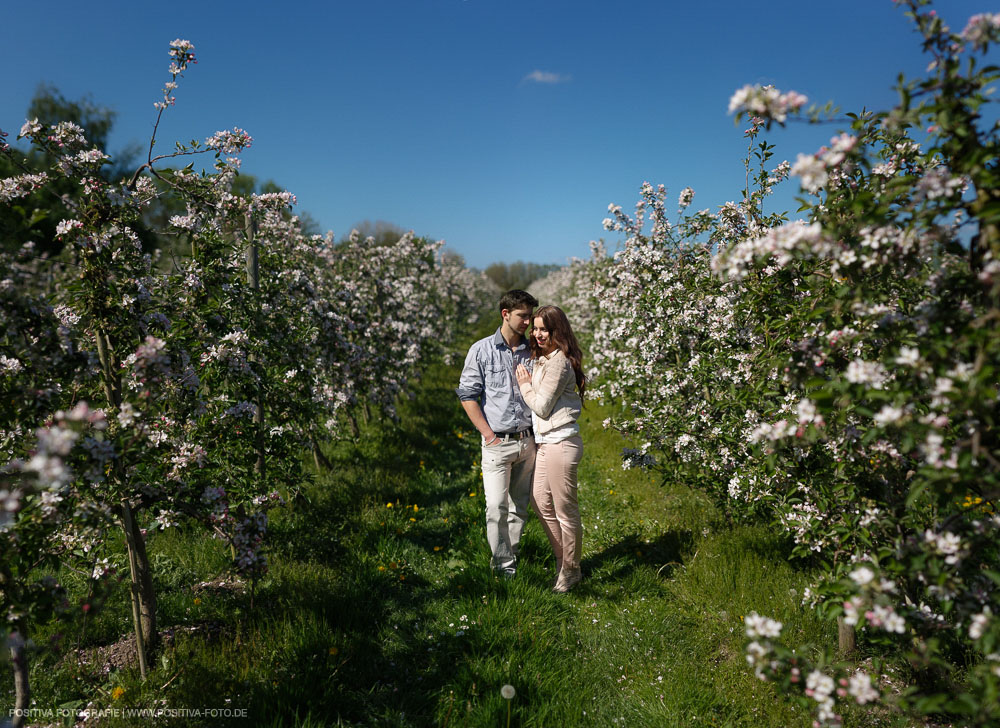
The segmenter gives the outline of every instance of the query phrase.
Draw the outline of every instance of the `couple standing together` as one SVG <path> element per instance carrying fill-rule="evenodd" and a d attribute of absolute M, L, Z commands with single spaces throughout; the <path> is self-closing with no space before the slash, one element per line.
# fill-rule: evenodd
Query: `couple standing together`
<path fill-rule="evenodd" d="M 519 543 L 530 504 L 540 519 L 556 558 L 556 577 L 552 590 L 566 593 L 581 580 L 580 560 L 582 531 L 577 495 L 577 471 L 583 450 L 578 423 L 586 381 L 581 366 L 582 353 L 563 310 L 553 305 L 534 310 L 539 301 L 522 289 L 505 292 L 499 302 L 502 323 L 495 333 L 473 344 L 466 358 L 457 391 L 465 412 L 482 437 L 482 471 L 486 500 L 487 539 L 492 553 L 492 567 L 507 577 L 515 575 Z M 531 337 L 525 337 L 529 324 L 532 328 Z"/>

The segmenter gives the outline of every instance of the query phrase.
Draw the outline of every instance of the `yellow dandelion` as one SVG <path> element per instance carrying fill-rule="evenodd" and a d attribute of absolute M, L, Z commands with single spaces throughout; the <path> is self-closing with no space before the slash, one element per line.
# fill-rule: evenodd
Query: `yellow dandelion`
<path fill-rule="evenodd" d="M 460 432 L 458 434 L 457 432 L 457 437 L 460 439 L 464 438 L 464 434 Z"/>
<path fill-rule="evenodd" d="M 339 653 L 339 649 L 335 646 L 329 648 L 329 652 L 328 650 L 329 655 L 334 656 L 338 654 Z"/>
<path fill-rule="evenodd" d="M 434 546 L 433 549 L 435 552 L 440 551 L 442 547 L 440 546 Z"/>
<path fill-rule="evenodd" d="M 200 605 L 202 600 L 199 597 L 195 597 L 193 601 L 194 604 L 196 605 Z"/>
<path fill-rule="evenodd" d="M 475 497 L 476 493 L 474 492 L 470 492 L 469 495 L 469 497 Z"/>
<path fill-rule="evenodd" d="M 386 505 L 387 508 L 391 508 L 393 507 L 393 503 L 392 502 L 388 502 Z"/>
<path fill-rule="evenodd" d="M 382 565 L 379 565 L 378 567 L 378 571 L 382 572 L 386 570 L 386 567 Z"/>
<path fill-rule="evenodd" d="M 616 492 L 612 489 L 613 490 L 609 490 L 609 494 L 612 495 L 616 494 L 614 493 Z"/>
<path fill-rule="evenodd" d="M 409 521 L 414 522 L 416 521 L 416 519 L 412 517 L 411 518 L 410 516 Z"/>
<path fill-rule="evenodd" d="M 415 503 L 413 506 L 413 511 L 416 512 L 420 509 L 418 507 Z"/>
<path fill-rule="evenodd" d="M 116 686 L 111 692 L 111 696 L 113 700 L 118 700 L 126 693 L 125 689 L 120 686 Z"/>

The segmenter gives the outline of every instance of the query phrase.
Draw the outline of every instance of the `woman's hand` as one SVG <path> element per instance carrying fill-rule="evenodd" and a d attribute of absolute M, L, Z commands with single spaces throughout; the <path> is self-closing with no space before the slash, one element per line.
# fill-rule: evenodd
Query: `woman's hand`
<path fill-rule="evenodd" d="M 517 380 L 519 384 L 523 384 L 530 383 L 531 379 L 531 375 L 523 364 L 518 364 L 515 373 Z"/>

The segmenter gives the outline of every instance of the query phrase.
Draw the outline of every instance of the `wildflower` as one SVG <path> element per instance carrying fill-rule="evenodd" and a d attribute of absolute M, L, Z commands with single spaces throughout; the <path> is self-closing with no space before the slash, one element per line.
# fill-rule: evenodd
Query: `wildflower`
<path fill-rule="evenodd" d="M 874 572 L 870 568 L 863 566 L 849 573 L 850 578 L 857 584 L 860 586 L 867 584 L 875 578 Z"/>
<path fill-rule="evenodd" d="M 505 684 L 501 689 L 501 694 L 504 699 L 509 700 L 513 699 L 516 693 L 515 688 L 509 684 Z"/>
<path fill-rule="evenodd" d="M 888 378 L 888 373 L 883 365 L 877 362 L 868 362 L 859 358 L 852 361 L 848 366 L 845 375 L 848 382 L 859 384 L 868 384 L 877 389 L 881 389 Z"/>
<path fill-rule="evenodd" d="M 991 36 L 995 38 L 1000 27 L 1000 14 L 980 13 L 970 17 L 966 26 L 961 33 L 961 37 L 972 45 L 974 49 L 985 51 L 989 44 Z"/>
<path fill-rule="evenodd" d="M 687 187 L 680 192 L 678 203 L 680 209 L 686 209 L 691 203 L 695 193 L 693 189 L 689 187 Z M 604 427 L 608 427 L 610 423 L 610 418 L 604 421 Z"/>
<path fill-rule="evenodd" d="M 217 132 L 213 135 L 205 140 L 205 146 L 209 149 L 213 149 L 218 150 L 225 154 L 233 154 L 238 152 L 245 148 L 250 147 L 252 142 L 252 137 L 240 128 L 235 128 L 231 131 L 224 130 Z"/>
<path fill-rule="evenodd" d="M 878 691 L 872 686 L 870 676 L 862 671 L 857 671 L 849 680 L 847 691 L 850 695 L 854 697 L 858 704 L 865 704 L 877 700 L 879 696 Z"/>
<path fill-rule="evenodd" d="M 75 229 L 80 229 L 83 227 L 83 223 L 74 219 L 66 219 L 59 222 L 56 227 L 56 236 L 61 237 Z"/>
<path fill-rule="evenodd" d="M 759 85 L 746 85 L 734 93 L 730 100 L 728 110 L 729 114 L 746 112 L 753 115 L 783 123 L 786 119 L 789 112 L 797 112 L 808 101 L 807 97 L 794 91 L 782 93 L 772 85 L 763 86 Z"/>
<path fill-rule="evenodd" d="M 761 662 L 769 653 L 769 649 L 757 641 L 752 641 L 747 645 L 746 650 L 747 653 L 746 658 L 748 663 L 752 665 Z"/>
<path fill-rule="evenodd" d="M 988 605 L 983 611 L 972 618 L 972 622 L 969 628 L 969 633 L 970 639 L 976 640 L 982 637 L 988 624 L 992 613 Z"/>
<path fill-rule="evenodd" d="M 746 617 L 745 623 L 747 636 L 751 638 L 762 637 L 775 638 L 779 637 L 783 626 L 781 622 L 759 615 L 755 611 Z"/>
<path fill-rule="evenodd" d="M 897 356 L 894 363 L 905 366 L 915 366 L 919 363 L 920 357 L 919 349 L 905 346 L 900 349 L 898 356 Z"/>
<path fill-rule="evenodd" d="M 828 174 L 824 162 L 813 155 L 799 154 L 795 163 L 791 169 L 791 174 L 800 177 L 802 188 L 811 193 L 816 194 L 828 181 Z"/>
<path fill-rule="evenodd" d="M 884 427 L 897 422 L 903 418 L 905 411 L 901 408 L 886 404 L 883 406 L 879 412 L 873 417 L 874 423 L 880 427 Z"/>
<path fill-rule="evenodd" d="M 860 608 L 863 603 L 863 599 L 856 595 L 849 600 L 843 603 L 844 613 L 844 622 L 848 625 L 856 625 L 860 617 Z"/>

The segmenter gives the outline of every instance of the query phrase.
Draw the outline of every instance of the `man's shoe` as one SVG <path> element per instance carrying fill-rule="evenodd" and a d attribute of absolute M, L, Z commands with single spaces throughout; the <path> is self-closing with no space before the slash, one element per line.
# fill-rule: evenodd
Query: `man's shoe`
<path fill-rule="evenodd" d="M 508 569 L 500 571 L 500 578 L 506 581 L 513 580 L 516 575 L 516 570 L 512 569 Z"/>
<path fill-rule="evenodd" d="M 579 583 L 582 578 L 582 570 L 578 567 L 561 570 L 558 577 L 555 585 L 553 591 L 559 593 L 563 593 L 567 592 Z"/>

